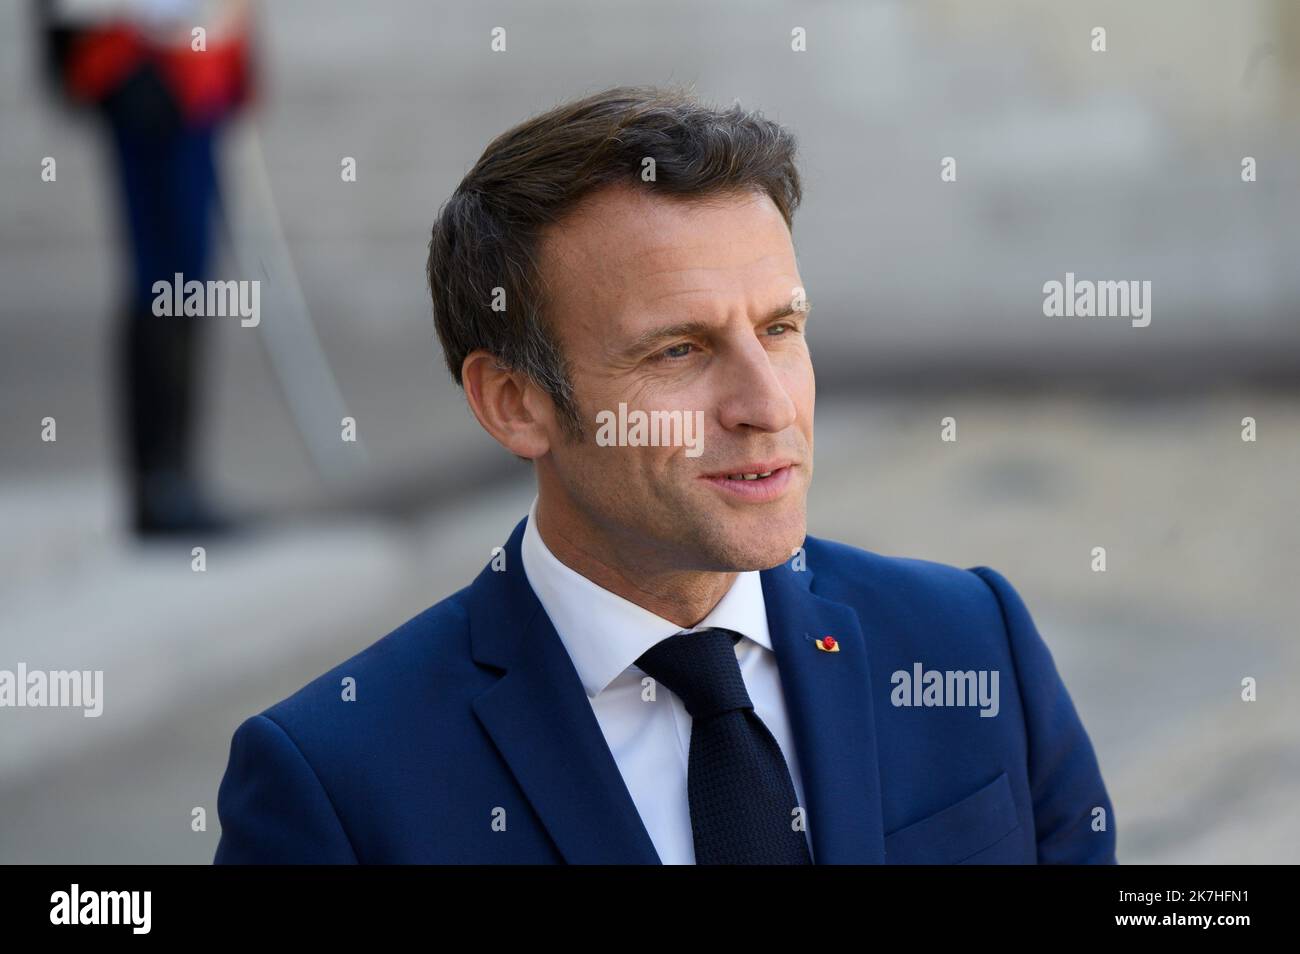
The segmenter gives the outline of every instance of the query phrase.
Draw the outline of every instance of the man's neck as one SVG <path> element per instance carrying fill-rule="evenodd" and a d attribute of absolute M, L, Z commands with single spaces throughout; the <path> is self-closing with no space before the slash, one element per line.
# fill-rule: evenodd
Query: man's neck
<path fill-rule="evenodd" d="M 712 611 L 730 589 L 738 575 L 734 572 L 687 571 L 656 567 L 653 559 L 648 557 L 635 567 L 628 565 L 635 561 L 625 559 L 550 521 L 540 501 L 537 508 L 537 531 L 549 551 L 562 563 L 599 586 L 685 629 L 693 628 Z"/>

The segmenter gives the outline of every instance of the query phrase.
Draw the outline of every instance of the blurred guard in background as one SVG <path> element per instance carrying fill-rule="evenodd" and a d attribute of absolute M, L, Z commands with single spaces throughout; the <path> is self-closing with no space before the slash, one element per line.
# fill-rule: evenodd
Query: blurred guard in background
<path fill-rule="evenodd" d="M 194 424 L 202 317 L 154 316 L 152 309 L 155 281 L 207 280 L 212 258 L 213 216 L 219 198 L 213 140 L 222 122 L 251 100 L 250 20 L 247 0 L 38 0 L 38 11 L 49 77 L 66 102 L 98 112 L 112 145 L 114 170 L 131 258 L 129 286 L 120 321 L 120 376 L 135 531 L 142 535 L 229 529 L 229 521 L 206 502 L 197 477 L 197 445 Z"/>

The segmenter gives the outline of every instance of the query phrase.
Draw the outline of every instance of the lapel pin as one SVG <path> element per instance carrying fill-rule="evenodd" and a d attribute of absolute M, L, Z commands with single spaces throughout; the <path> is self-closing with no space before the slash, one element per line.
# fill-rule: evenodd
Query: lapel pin
<path fill-rule="evenodd" d="M 834 637 L 829 635 L 815 641 L 818 649 L 827 652 L 839 652 L 840 648 L 838 643 Z"/>

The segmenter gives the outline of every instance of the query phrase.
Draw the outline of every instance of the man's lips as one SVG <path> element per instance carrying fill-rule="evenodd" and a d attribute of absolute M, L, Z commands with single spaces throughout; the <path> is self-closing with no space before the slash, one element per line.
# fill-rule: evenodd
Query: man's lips
<path fill-rule="evenodd" d="M 715 471 L 701 476 L 708 478 L 724 478 L 741 475 L 762 475 L 792 466 L 793 462 L 789 459 L 776 458 L 772 459 L 744 462 L 740 463 L 729 469 Z"/>
<path fill-rule="evenodd" d="M 792 470 L 798 465 L 775 463 L 762 465 L 766 469 L 755 471 L 743 471 L 738 473 L 768 473 L 768 476 L 758 477 L 754 479 L 738 478 L 721 475 L 707 475 L 700 478 L 715 487 L 729 498 L 742 500 L 748 502 L 761 503 L 778 499 L 792 484 Z"/>

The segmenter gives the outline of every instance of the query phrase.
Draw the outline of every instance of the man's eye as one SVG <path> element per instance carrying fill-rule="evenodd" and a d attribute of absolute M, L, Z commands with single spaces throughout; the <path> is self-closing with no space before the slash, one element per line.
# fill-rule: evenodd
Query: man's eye
<path fill-rule="evenodd" d="M 675 345 L 660 352 L 658 357 L 660 360 L 667 359 L 681 358 L 687 356 L 688 351 L 681 351 L 678 349 L 688 349 L 695 346 L 688 342 Z"/>
<path fill-rule="evenodd" d="M 780 323 L 771 326 L 767 329 L 770 334 L 774 328 L 777 329 L 787 330 L 791 328 L 789 324 L 784 323 Z"/>

